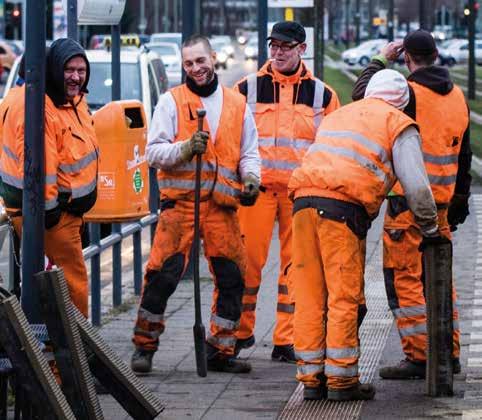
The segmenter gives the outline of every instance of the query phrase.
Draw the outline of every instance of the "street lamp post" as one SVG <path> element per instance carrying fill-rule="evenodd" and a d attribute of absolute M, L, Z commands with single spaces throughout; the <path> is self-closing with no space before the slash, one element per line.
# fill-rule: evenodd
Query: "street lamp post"
<path fill-rule="evenodd" d="M 315 76 L 322 80 L 324 73 L 324 14 L 325 0 L 315 0 L 314 7 L 315 5 L 314 13 L 315 17 L 314 26 L 315 40 L 314 38 L 315 58 Z"/>
<path fill-rule="evenodd" d="M 475 72 L 475 22 L 476 18 L 475 13 L 475 0 L 469 0 L 468 5 L 469 13 L 467 17 L 468 19 L 468 34 L 469 48 L 468 71 L 468 99 L 476 99 Z"/>
<path fill-rule="evenodd" d="M 267 60 L 267 47 L 266 43 L 267 33 L 268 7 L 267 0 L 259 0 L 258 3 L 258 68 L 261 68 Z"/>

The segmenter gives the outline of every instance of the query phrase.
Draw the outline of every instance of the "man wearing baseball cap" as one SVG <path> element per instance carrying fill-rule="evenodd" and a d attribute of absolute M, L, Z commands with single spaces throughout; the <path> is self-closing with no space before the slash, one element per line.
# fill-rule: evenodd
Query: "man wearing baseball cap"
<path fill-rule="evenodd" d="M 450 239 L 451 233 L 469 214 L 468 203 L 471 182 L 470 169 L 472 156 L 469 133 L 469 111 L 462 90 L 453 83 L 446 68 L 434 65 L 438 52 L 433 37 L 429 32 L 419 29 L 407 35 L 403 41 L 388 43 L 361 74 L 351 95 L 355 101 L 362 98 L 368 82 L 375 73 L 385 68 L 389 62 L 395 61 L 404 50 L 405 63 L 411 73 L 408 79 L 410 90 L 410 100 L 404 111 L 419 123 L 425 165 L 438 210 L 439 229 L 442 235 Z M 418 250 L 422 237 L 414 221 L 413 214 L 409 211 L 403 189 L 398 183 L 389 194 L 384 226 L 384 272 L 388 301 L 397 323 L 405 358 L 399 365 L 380 369 L 380 376 L 385 379 L 425 378 L 427 340 L 426 309 L 423 287 L 422 253 Z M 459 359 L 460 351 L 458 313 L 454 302 L 453 323 L 453 371 L 458 374 L 461 369 Z"/>
<path fill-rule="evenodd" d="M 315 138 L 316 131 L 324 116 L 338 108 L 339 101 L 335 91 L 313 75 L 301 58 L 306 49 L 306 33 L 302 25 L 291 20 L 275 23 L 268 38 L 270 58 L 257 73 L 250 74 L 235 86 L 247 98 L 247 102 L 254 114 L 259 137 L 259 149 L 262 161 L 260 196 L 253 207 L 244 207 L 238 211 L 241 230 L 248 258 L 242 313 L 237 338 L 236 351 L 250 347 L 255 343 L 254 331 L 257 296 L 261 281 L 261 273 L 267 259 L 275 221 L 278 221 L 278 232 L 280 243 L 280 261 L 278 285 L 277 317 L 273 335 L 274 348 L 271 355 L 273 360 L 295 363 L 296 359 L 293 346 L 293 323 L 294 303 L 289 280 L 291 249 L 292 203 L 287 196 L 287 187 L 292 171 L 300 165 L 302 157 Z"/>

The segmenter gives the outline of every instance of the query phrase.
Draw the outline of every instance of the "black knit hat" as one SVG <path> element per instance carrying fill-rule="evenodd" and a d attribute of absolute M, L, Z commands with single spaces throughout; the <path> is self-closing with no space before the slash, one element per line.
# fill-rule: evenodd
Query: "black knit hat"
<path fill-rule="evenodd" d="M 404 48 L 409 54 L 418 55 L 431 55 L 437 51 L 435 41 L 431 33 L 422 29 L 419 29 L 408 34 L 404 39 L 403 44 Z"/>
<path fill-rule="evenodd" d="M 267 40 L 273 39 L 285 42 L 291 42 L 295 41 L 299 43 L 303 43 L 306 38 L 306 34 L 305 30 L 302 25 L 296 22 L 292 21 L 283 21 L 275 24 L 272 29 L 271 33 Z"/>

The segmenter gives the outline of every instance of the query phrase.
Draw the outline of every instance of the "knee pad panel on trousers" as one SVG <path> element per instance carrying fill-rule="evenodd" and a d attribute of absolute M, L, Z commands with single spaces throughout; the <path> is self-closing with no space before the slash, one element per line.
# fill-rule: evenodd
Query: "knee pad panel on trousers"
<path fill-rule="evenodd" d="M 386 291 L 389 307 L 392 310 L 399 308 L 399 302 L 395 287 L 394 280 L 395 280 L 394 275 L 394 268 L 383 268 L 384 281 L 385 285 Z"/>
<path fill-rule="evenodd" d="M 367 308 L 366 304 L 359 304 L 358 306 L 358 310 L 357 325 L 358 329 L 360 328 L 365 317 L 367 313 Z"/>
<path fill-rule="evenodd" d="M 181 277 L 184 267 L 184 263 L 185 259 L 183 254 L 179 253 L 166 259 L 160 270 L 151 270 L 146 273 L 146 280 L 143 293 L 141 305 L 143 308 L 154 314 L 160 314 L 164 313 L 168 299 L 176 289 Z"/>
<path fill-rule="evenodd" d="M 219 290 L 216 306 L 217 315 L 224 318 L 235 321 L 239 320 L 241 313 L 241 306 L 244 287 L 244 281 L 239 268 L 235 262 L 224 257 L 211 257 L 211 262 L 216 278 L 216 283 Z"/>

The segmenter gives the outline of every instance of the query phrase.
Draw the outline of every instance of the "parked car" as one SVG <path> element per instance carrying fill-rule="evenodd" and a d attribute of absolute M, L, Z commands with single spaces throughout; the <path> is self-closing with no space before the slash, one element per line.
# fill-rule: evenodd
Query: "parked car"
<path fill-rule="evenodd" d="M 445 45 L 445 49 L 444 47 L 439 48 L 439 55 L 441 63 L 450 66 L 457 64 L 462 64 L 468 62 L 469 49 L 469 45 L 468 40 L 464 39 L 457 39 Z M 482 40 L 475 40 L 475 57 L 477 65 L 482 65 Z"/>
<path fill-rule="evenodd" d="M 244 53 L 245 59 L 249 60 L 250 59 L 257 59 L 258 55 L 258 40 L 255 36 L 249 40 L 244 49 Z"/>
<path fill-rule="evenodd" d="M 381 49 L 388 41 L 385 39 L 376 39 L 372 40 L 366 41 L 356 47 L 345 50 L 342 54 L 342 60 L 346 63 L 350 65 L 356 65 L 365 66 L 369 63 L 372 56 L 377 54 Z"/>
<path fill-rule="evenodd" d="M 160 55 L 165 66 L 165 68 L 169 82 L 169 87 L 177 86 L 177 85 L 181 84 L 182 72 L 182 62 L 181 53 L 179 48 L 177 44 L 166 42 L 161 42 L 157 43 L 152 43 L 146 44 L 146 48 Z"/>
<path fill-rule="evenodd" d="M 182 46 L 182 34 L 180 33 L 155 33 L 151 35 L 150 43 L 154 43 L 165 42 L 173 43 L 177 44 L 180 50 L 181 50 Z"/>
<path fill-rule="evenodd" d="M 149 125 L 154 109 L 160 95 L 168 89 L 168 82 L 164 64 L 160 56 L 154 52 L 144 49 L 135 51 L 127 50 L 121 50 L 121 99 L 137 99 L 143 103 L 147 121 Z M 90 63 L 89 93 L 86 98 L 91 110 L 95 111 L 111 101 L 111 88 L 112 84 L 111 71 L 111 53 L 104 50 L 87 50 L 86 53 Z M 5 87 L 4 96 L 8 93 L 9 89 L 14 85 L 17 78 L 19 59 L 17 59 L 13 66 Z"/>

